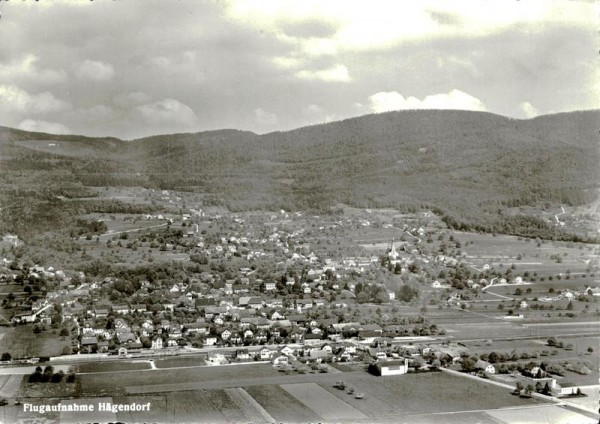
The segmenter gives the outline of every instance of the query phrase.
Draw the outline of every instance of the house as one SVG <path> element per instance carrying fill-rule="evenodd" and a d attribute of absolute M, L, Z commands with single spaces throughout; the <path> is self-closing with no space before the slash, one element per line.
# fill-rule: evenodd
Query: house
<path fill-rule="evenodd" d="M 313 345 L 320 344 L 321 342 L 321 335 L 319 334 L 315 334 L 309 333 L 304 335 L 304 344 L 309 345 Z"/>
<path fill-rule="evenodd" d="M 320 349 L 310 349 L 308 353 L 308 357 L 315 360 L 319 363 L 326 359 L 330 358 L 331 357 L 331 353 Z"/>
<path fill-rule="evenodd" d="M 138 312 L 145 313 L 147 310 L 146 305 L 140 304 L 135 304 L 131 306 L 131 311 L 134 312 Z"/>
<path fill-rule="evenodd" d="M 210 297 L 200 297 L 196 299 L 195 300 L 195 305 L 198 310 L 199 310 L 203 309 L 207 307 L 216 306 L 216 301 L 214 298 Z"/>
<path fill-rule="evenodd" d="M 495 366 L 486 361 L 484 361 L 480 359 L 474 364 L 474 369 L 477 371 L 483 372 L 489 374 L 495 374 L 496 372 Z"/>
<path fill-rule="evenodd" d="M 275 352 L 274 352 L 267 348 L 262 348 L 259 353 L 261 361 L 262 360 L 270 360 L 272 356 Z"/>
<path fill-rule="evenodd" d="M 235 357 L 239 360 L 250 360 L 251 358 L 251 356 L 248 350 L 249 349 L 237 349 L 235 353 Z"/>
<path fill-rule="evenodd" d="M 380 376 L 402 375 L 407 373 L 409 367 L 408 362 L 406 358 L 402 360 L 397 360 L 378 362 L 375 366 L 375 373 Z"/>
<path fill-rule="evenodd" d="M 29 312 L 24 312 L 26 313 L 16 314 L 11 318 L 11 322 L 16 323 L 30 323 L 35 322 L 37 316 L 35 313 Z"/>
<path fill-rule="evenodd" d="M 81 348 L 82 352 L 93 353 L 97 352 L 98 346 L 98 342 L 97 337 L 94 336 L 90 337 L 82 337 L 81 342 Z"/>
<path fill-rule="evenodd" d="M 277 299 L 273 298 L 274 299 L 269 299 L 265 300 L 266 307 L 267 306 L 273 308 L 281 308 L 283 307 L 283 303 L 282 299 L 278 298 Z"/>
<path fill-rule="evenodd" d="M 300 312 L 304 309 L 308 309 L 313 307 L 313 303 L 312 299 L 299 299 L 296 301 L 296 305 L 299 312 Z"/>
<path fill-rule="evenodd" d="M 152 344 L 151 348 L 154 349 L 162 349 L 163 347 L 163 342 L 162 338 L 158 337 L 157 337 L 152 340 Z"/>
<path fill-rule="evenodd" d="M 575 395 L 580 388 L 577 384 L 570 382 L 564 382 L 559 384 L 558 391 L 558 395 L 561 396 Z"/>
<path fill-rule="evenodd" d="M 204 309 L 205 314 L 205 318 L 210 319 L 216 316 L 223 316 L 227 314 L 227 309 L 226 307 L 216 306 L 206 306 Z"/>
<path fill-rule="evenodd" d="M 187 331 L 188 334 L 207 334 L 208 332 L 209 325 L 205 323 L 191 323 L 189 324 L 184 324 L 183 328 Z"/>
<path fill-rule="evenodd" d="M 307 320 L 306 315 L 302 314 L 297 314 L 295 315 L 290 315 L 289 314 L 288 319 L 292 324 L 297 325 L 303 325 L 306 321 Z"/>
<path fill-rule="evenodd" d="M 265 291 L 272 291 L 276 290 L 276 283 L 274 282 L 266 282 L 265 285 Z"/>
<path fill-rule="evenodd" d="M 272 360 L 272 362 L 274 366 L 287 365 L 289 364 L 289 360 L 288 356 L 286 356 L 282 354 L 282 355 L 275 356 Z"/>
<path fill-rule="evenodd" d="M 226 329 L 221 333 L 221 336 L 222 340 L 228 340 L 231 336 L 232 334 L 230 330 Z"/>
<path fill-rule="evenodd" d="M 279 353 L 289 356 L 293 355 L 294 351 L 294 349 L 288 346 L 284 346 L 283 348 L 279 349 Z"/>
<path fill-rule="evenodd" d="M 280 312 L 276 310 L 271 314 L 270 319 L 273 320 L 281 320 L 285 319 L 285 315 Z"/>
<path fill-rule="evenodd" d="M 204 346 L 214 346 L 217 342 L 217 337 L 213 336 L 209 336 L 204 339 Z"/>
<path fill-rule="evenodd" d="M 127 305 L 113 305 L 112 307 L 112 311 L 116 314 L 120 314 L 122 315 L 127 314 L 129 313 L 129 309 Z"/>

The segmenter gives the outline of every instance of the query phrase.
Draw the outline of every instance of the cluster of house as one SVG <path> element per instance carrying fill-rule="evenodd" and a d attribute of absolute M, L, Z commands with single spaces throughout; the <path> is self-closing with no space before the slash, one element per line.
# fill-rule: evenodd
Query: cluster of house
<path fill-rule="evenodd" d="M 271 298 L 266 300 L 256 296 L 241 296 L 235 305 L 227 300 L 218 304 L 212 298 L 197 298 L 195 304 L 197 313 L 186 322 L 165 318 L 167 310 L 156 314 L 147 310 L 146 305 L 114 305 L 86 310 L 80 307 L 75 311 L 71 308 L 64 308 L 62 314 L 64 320 L 80 317 L 84 317 L 86 321 L 81 331 L 81 352 L 107 352 L 110 344 L 99 341 L 113 340 L 112 348 L 125 347 L 141 348 L 143 339 L 150 340 L 152 350 L 187 345 L 192 341 L 197 346 L 244 346 L 271 343 L 293 342 L 309 346 L 321 343 L 325 340 L 332 342 L 339 342 L 351 338 L 368 343 L 375 339 L 399 337 L 409 334 L 410 326 L 390 325 L 383 327 L 376 324 L 362 324 L 358 322 L 340 322 L 336 319 L 311 319 L 302 312 L 325 304 L 324 299 L 298 299 L 294 304 L 284 309 L 281 299 Z M 114 318 L 112 328 L 106 329 L 106 319 L 110 317 Z M 168 306 L 173 310 L 173 303 Z M 346 306 L 340 302 L 339 307 Z"/>

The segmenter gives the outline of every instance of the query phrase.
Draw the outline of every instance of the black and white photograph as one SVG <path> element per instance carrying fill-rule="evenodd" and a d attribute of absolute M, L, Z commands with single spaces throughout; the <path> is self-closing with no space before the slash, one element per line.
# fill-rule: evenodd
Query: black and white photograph
<path fill-rule="evenodd" d="M 365 423 L 369 424 L 598 424 L 600 415 L 600 2 L 589 0 L 0 0 L 0 424 L 152 423 L 177 424 Z"/>

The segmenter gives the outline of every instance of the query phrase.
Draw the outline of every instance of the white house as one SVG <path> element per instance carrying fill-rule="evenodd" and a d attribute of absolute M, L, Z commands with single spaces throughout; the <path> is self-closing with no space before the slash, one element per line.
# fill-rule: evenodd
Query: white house
<path fill-rule="evenodd" d="M 406 374 L 408 371 L 408 359 L 404 358 L 406 359 L 401 360 L 387 361 L 378 363 L 377 367 L 381 376 L 385 376 Z"/>

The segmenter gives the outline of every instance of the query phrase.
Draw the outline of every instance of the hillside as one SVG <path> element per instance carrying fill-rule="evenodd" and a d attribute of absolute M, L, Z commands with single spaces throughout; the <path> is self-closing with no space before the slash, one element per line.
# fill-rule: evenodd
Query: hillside
<path fill-rule="evenodd" d="M 77 197 L 88 192 L 87 186 L 136 185 L 208 193 L 210 202 L 224 205 L 234 210 L 269 208 L 328 210 L 333 204 L 344 203 L 364 207 L 392 206 L 404 210 L 434 208 L 455 226 L 482 230 L 526 234 L 536 227 L 545 232 L 544 223 L 504 213 L 505 209 L 523 206 L 545 208 L 555 205 L 582 205 L 597 199 L 600 182 L 598 126 L 600 111 L 573 112 L 544 116 L 529 120 L 516 120 L 487 113 L 460 111 L 404 111 L 365 116 L 332 123 L 261 135 L 235 130 L 157 136 L 129 141 L 107 138 L 50 135 L 0 128 L 0 163 L 2 174 L 3 201 L 10 202 L 16 188 Z"/>

